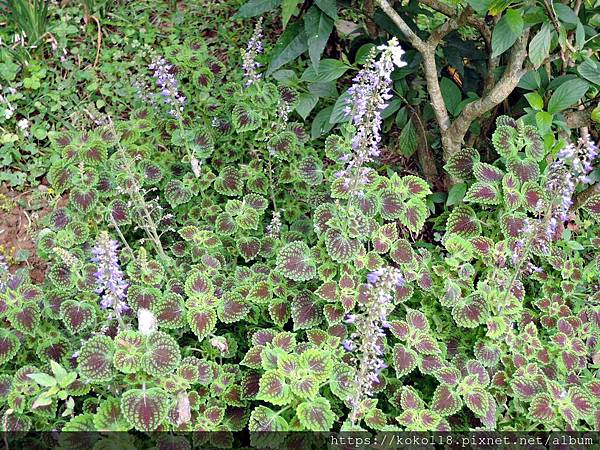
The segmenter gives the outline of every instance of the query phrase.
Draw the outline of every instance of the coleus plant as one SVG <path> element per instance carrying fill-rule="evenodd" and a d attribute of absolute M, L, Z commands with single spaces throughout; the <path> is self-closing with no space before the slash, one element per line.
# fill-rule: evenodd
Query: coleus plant
<path fill-rule="evenodd" d="M 96 130 L 66 131 L 51 136 L 59 158 L 47 175 L 52 188 L 69 200 L 54 209 L 39 237 L 39 253 L 50 263 L 46 284 L 34 287 L 21 271 L 0 284 L 0 316 L 6 328 L 0 334 L 2 424 L 9 430 L 122 431 L 219 431 L 193 434 L 196 445 L 232 446 L 234 431 L 415 430 L 555 428 L 590 429 L 598 422 L 598 386 L 590 361 L 597 345 L 597 215 L 594 196 L 581 207 L 576 230 L 561 230 L 564 204 L 549 185 L 558 170 L 581 175 L 572 153 L 560 168 L 547 163 L 559 149 L 546 149 L 535 130 L 507 117 L 500 118 L 492 141 L 501 159 L 487 164 L 476 150 L 465 149 L 448 161 L 447 170 L 469 186 L 462 202 L 428 223 L 430 186 L 417 176 L 382 170 L 376 163 L 381 117 L 394 68 L 402 66 L 402 53 L 396 41 L 373 51 L 357 79 L 348 112 L 352 120 L 324 141 L 309 141 L 302 125 L 289 119 L 297 94 L 259 77 L 251 58 L 260 52 L 255 40 L 244 55 L 245 71 L 227 69 L 201 42 L 191 41 L 165 48 L 165 59 L 153 63 L 152 72 L 169 92 L 136 107 L 128 118 L 110 119 Z M 444 234 L 439 245 L 423 242 L 430 226 Z"/>

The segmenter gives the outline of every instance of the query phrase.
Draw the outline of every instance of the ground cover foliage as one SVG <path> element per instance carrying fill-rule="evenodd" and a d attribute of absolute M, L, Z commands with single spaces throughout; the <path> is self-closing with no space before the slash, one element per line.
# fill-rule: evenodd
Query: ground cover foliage
<path fill-rule="evenodd" d="M 242 431 L 341 431 L 596 430 L 600 427 L 599 326 L 600 205 L 595 119 L 599 82 L 590 66 L 598 65 L 596 30 L 600 9 L 596 2 L 537 4 L 502 2 L 396 2 L 396 17 L 387 2 L 255 1 L 184 5 L 153 1 L 124 6 L 97 2 L 50 4 L 47 11 L 35 2 L 1 2 L 9 28 L 0 36 L 15 45 L 0 48 L 1 179 L 14 189 L 42 184 L 53 209 L 39 221 L 36 255 L 47 263 L 45 282 L 36 283 L 5 254 L 0 264 L 0 404 L 4 431 L 137 431 L 133 434 L 90 435 L 86 448 L 136 448 L 144 432 L 213 431 L 193 434 L 194 444 L 237 449 L 234 433 Z M 504 79 L 525 47 L 517 81 L 506 94 L 497 93 Z M 161 433 L 157 445 L 189 448 L 189 437 Z M 459 42 L 483 57 L 457 64 Z M 252 443 L 259 447 L 285 448 L 288 435 Z M 35 21 L 24 18 L 15 5 L 28 6 Z M 343 34 L 353 22 L 363 31 Z M 555 19 L 573 27 L 553 29 Z M 64 434 L 59 445 L 76 445 Z M 489 61 L 484 57 L 487 44 L 493 49 Z M 497 34 L 505 26 L 516 36 Z"/>

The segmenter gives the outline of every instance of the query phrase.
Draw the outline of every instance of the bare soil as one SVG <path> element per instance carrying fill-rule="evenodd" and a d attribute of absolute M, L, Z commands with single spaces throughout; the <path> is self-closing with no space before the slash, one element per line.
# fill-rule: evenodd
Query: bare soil
<path fill-rule="evenodd" d="M 36 189 L 32 188 L 23 192 L 13 191 L 3 184 L 0 188 L 0 251 L 10 263 L 13 257 L 24 251 L 29 255 L 26 261 L 17 262 L 11 265 L 11 271 L 24 267 L 29 267 L 31 279 L 35 283 L 40 283 L 44 281 L 46 270 L 46 263 L 37 256 L 36 233 L 39 229 L 39 220 L 53 209 L 48 203 L 48 197 L 42 194 L 48 190 L 43 184 Z"/>

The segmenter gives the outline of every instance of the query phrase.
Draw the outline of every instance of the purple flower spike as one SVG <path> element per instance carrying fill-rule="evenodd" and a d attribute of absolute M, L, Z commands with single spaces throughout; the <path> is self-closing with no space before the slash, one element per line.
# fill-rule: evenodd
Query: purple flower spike
<path fill-rule="evenodd" d="M 248 87 L 255 83 L 261 78 L 261 74 L 256 71 L 262 66 L 256 60 L 257 55 L 263 52 L 262 35 L 262 18 L 260 18 L 257 23 L 253 34 L 247 45 L 246 49 L 242 51 L 243 67 L 245 75 L 245 86 Z"/>
<path fill-rule="evenodd" d="M 557 159 L 550 166 L 547 178 L 546 189 L 556 201 L 552 206 L 551 216 L 547 221 L 545 233 L 547 239 L 551 239 L 557 231 L 559 222 L 565 222 L 568 218 L 568 213 L 573 204 L 573 196 L 578 184 L 585 184 L 590 181 L 589 174 L 593 168 L 593 163 L 598 155 L 598 147 L 587 134 L 578 140 L 577 145 L 571 143 L 557 153 Z"/>
<path fill-rule="evenodd" d="M 370 56 L 364 67 L 353 80 L 353 84 L 348 91 L 349 96 L 345 110 L 346 115 L 350 117 L 356 131 L 351 144 L 353 152 L 351 155 L 344 155 L 342 161 L 346 163 L 345 169 L 338 175 L 349 181 L 343 184 L 349 186 L 352 194 L 360 196 L 361 190 L 357 187 L 363 184 L 368 184 L 369 169 L 361 167 L 380 155 L 379 145 L 381 141 L 380 131 L 382 123 L 381 113 L 387 106 L 387 101 L 392 97 L 390 93 L 392 84 L 391 75 L 395 67 L 404 67 L 407 63 L 401 60 L 404 52 L 399 45 L 397 39 L 393 38 L 388 44 L 376 48 L 382 52 L 380 58 L 376 61 L 374 51 Z"/>
<path fill-rule="evenodd" d="M 348 339 L 347 339 L 343 341 L 342 344 L 343 347 L 346 351 L 351 352 L 355 349 L 355 345 L 353 341 Z"/>
<path fill-rule="evenodd" d="M 163 99 L 163 103 L 170 107 L 169 114 L 176 118 L 180 118 L 187 98 L 178 90 L 178 83 L 173 71 L 173 66 L 166 61 L 164 57 L 159 57 L 151 63 L 148 67 L 153 73 L 153 77 L 156 78 L 156 82 L 160 95 Z"/>
<path fill-rule="evenodd" d="M 404 283 L 404 279 L 398 268 L 385 267 L 373 271 L 367 275 L 369 290 L 369 300 L 362 305 L 363 311 L 359 314 L 347 314 L 345 322 L 354 325 L 356 331 L 346 340 L 341 344 L 348 352 L 350 348 L 357 350 L 356 363 L 357 370 L 352 395 L 346 400 L 352 408 L 351 420 L 354 424 L 361 413 L 358 409 L 364 399 L 372 395 L 373 391 L 373 384 L 379 383 L 379 375 L 387 366 L 383 360 L 385 349 L 385 329 L 390 327 L 387 319 L 394 306 L 390 292 L 394 291 L 396 287 Z"/>
<path fill-rule="evenodd" d="M 111 307 L 121 313 L 130 309 L 125 301 L 126 297 L 126 290 L 128 285 L 124 279 L 123 273 L 120 268 L 117 254 L 118 248 L 118 244 L 116 240 L 111 240 L 107 232 L 103 231 L 99 235 L 96 246 L 91 249 L 94 257 L 90 260 L 98 265 L 98 269 L 95 273 L 97 288 L 95 292 L 102 296 L 100 303 L 102 310 Z"/>

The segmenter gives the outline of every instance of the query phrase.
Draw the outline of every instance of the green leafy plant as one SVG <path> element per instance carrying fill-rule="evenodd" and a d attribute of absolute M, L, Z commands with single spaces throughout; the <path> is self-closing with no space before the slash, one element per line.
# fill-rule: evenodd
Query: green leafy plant
<path fill-rule="evenodd" d="M 247 34 L 249 41 L 241 53 L 232 45 L 171 28 L 168 39 L 140 29 L 150 16 L 130 14 L 138 30 L 128 25 L 115 48 L 106 47 L 96 68 L 93 44 L 79 47 L 88 67 L 81 70 L 67 57 L 61 71 L 78 70 L 73 92 L 88 92 L 82 101 L 89 119 L 49 124 L 44 154 L 51 211 L 37 222 L 37 253 L 47 267 L 45 281 L 35 284 L 27 272 L 0 261 L 0 422 L 4 431 L 57 431 L 60 446 L 73 444 L 73 432 L 83 431 L 89 448 L 239 447 L 247 444 L 238 432 L 250 432 L 250 444 L 262 448 L 297 446 L 297 432 L 508 431 L 596 430 L 600 405 L 597 360 L 599 210 L 597 144 L 587 133 L 574 142 L 561 131 L 560 116 L 594 91 L 590 80 L 572 76 L 539 84 L 539 93 L 523 98 L 533 108 L 518 117 L 498 114 L 487 146 L 461 146 L 444 161 L 444 169 L 455 182 L 447 194 L 421 177 L 409 160 L 388 158 L 392 122 L 414 127 L 401 138 L 407 154 L 420 151 L 416 130 L 434 119 L 413 87 L 419 63 L 416 50 L 404 51 L 398 39 L 360 49 L 353 63 L 326 57 L 306 65 L 301 78 L 276 70 L 270 79 L 263 68 L 261 36 L 269 33 L 268 16 Z M 508 35 L 493 38 L 500 58 L 520 44 L 521 21 L 509 9 L 490 4 L 459 14 L 471 25 L 489 11 Z M 56 78 L 54 62 L 19 68 L 3 62 L 0 75 L 19 88 L 55 96 L 39 80 Z M 448 113 L 458 121 L 469 103 L 455 80 L 439 81 Z M 307 95 L 316 89 L 335 90 L 316 125 Z M 282 6 L 287 30 L 293 27 L 291 16 L 306 20 L 300 2 L 259 2 L 264 6 Z M 418 20 L 417 27 L 444 27 L 442 17 L 433 14 Z M 540 127 L 531 120 L 540 112 L 554 115 L 551 127 Z M 159 20 L 192 20 L 163 6 Z M 23 434 L 6 432 L 9 445 L 19 447 Z M 135 89 L 118 83 L 123 74 L 135 75 Z M 25 99 L 13 92 L 4 111 Z M 544 28 L 524 14 L 522 27 Z M 154 47 L 154 53 L 133 50 L 143 41 Z M 336 2 L 314 2 L 321 12 Z M 28 109 L 30 122 L 45 119 Z M 561 20 L 575 20 L 562 8 Z M 340 86 L 347 92 L 335 101 Z M 469 40 L 462 34 L 449 42 Z"/>
<path fill-rule="evenodd" d="M 27 41 L 28 46 L 33 48 L 40 45 L 48 30 L 49 17 L 48 14 L 48 4 L 47 0 L 1 0 L 0 5 L 6 9 L 8 13 L 8 18 L 16 25 Z"/>

